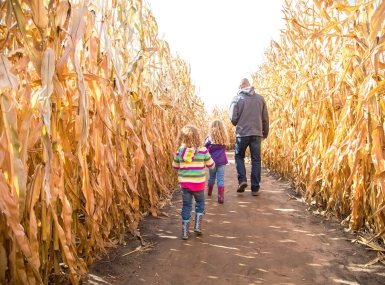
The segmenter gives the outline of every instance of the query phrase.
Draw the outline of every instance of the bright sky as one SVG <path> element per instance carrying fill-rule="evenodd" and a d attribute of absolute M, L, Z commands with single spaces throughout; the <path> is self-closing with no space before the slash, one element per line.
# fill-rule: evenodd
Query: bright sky
<path fill-rule="evenodd" d="M 236 95 L 240 80 L 246 76 L 251 81 L 250 74 L 258 70 L 258 66 L 262 63 L 264 50 L 269 47 L 270 39 L 279 39 L 279 29 L 284 28 L 284 23 L 282 10 L 283 0 L 258 1 L 254 0 L 239 0 L 235 1 L 225 0 L 143 0 L 152 10 L 158 24 L 159 36 L 168 42 L 172 53 L 178 53 L 180 57 L 190 64 L 192 80 L 197 87 L 197 91 L 208 110 L 216 106 L 227 108 L 230 104 L 232 97 Z"/>

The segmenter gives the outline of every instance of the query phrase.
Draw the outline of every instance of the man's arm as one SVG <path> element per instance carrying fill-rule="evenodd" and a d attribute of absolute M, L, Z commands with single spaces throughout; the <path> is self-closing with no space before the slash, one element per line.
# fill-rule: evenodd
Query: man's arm
<path fill-rule="evenodd" d="M 263 138 L 267 138 L 269 131 L 269 117 L 266 103 L 264 102 L 262 113 L 262 116 Z"/>
<path fill-rule="evenodd" d="M 232 124 L 235 126 L 237 125 L 239 119 L 238 114 L 238 96 L 235 96 L 232 101 L 230 106 L 228 116 L 229 114 L 229 118 Z"/>

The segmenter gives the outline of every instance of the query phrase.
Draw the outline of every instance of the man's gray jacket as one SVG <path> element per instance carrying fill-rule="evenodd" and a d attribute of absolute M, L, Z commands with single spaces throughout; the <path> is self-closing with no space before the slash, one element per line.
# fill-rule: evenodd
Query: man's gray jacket
<path fill-rule="evenodd" d="M 238 93 L 232 100 L 229 110 L 229 117 L 233 125 L 236 126 L 236 137 L 257 136 L 267 138 L 269 131 L 269 118 L 266 103 L 263 97 L 255 92 L 253 86 L 252 86 L 241 89 Z"/>

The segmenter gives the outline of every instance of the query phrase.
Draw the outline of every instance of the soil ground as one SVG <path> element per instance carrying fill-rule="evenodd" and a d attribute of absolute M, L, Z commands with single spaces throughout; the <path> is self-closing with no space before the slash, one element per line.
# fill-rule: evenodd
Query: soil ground
<path fill-rule="evenodd" d="M 200 236 L 193 233 L 187 241 L 181 240 L 181 224 L 180 213 L 182 203 L 180 193 L 176 190 L 169 205 L 162 210 L 166 215 L 157 218 L 150 216 L 141 221 L 139 228 L 145 247 L 141 246 L 140 240 L 128 235 L 125 244 L 111 250 L 108 255 L 90 267 L 86 284 L 119 284 L 238 284 L 363 284 L 367 285 L 385 284 L 385 267 L 380 263 L 364 266 L 378 256 L 376 252 L 368 250 L 366 246 L 353 241 L 358 235 L 347 231 L 339 222 L 327 219 L 307 211 L 308 207 L 295 193 L 287 181 L 281 180 L 263 168 L 260 195 L 252 197 L 249 186 L 243 194 L 236 193 L 237 185 L 237 176 L 232 153 L 228 153 L 230 164 L 226 169 L 225 181 L 226 191 L 224 204 L 217 204 L 217 190 L 215 186 L 212 197 L 206 196 L 206 212 L 203 223 L 204 234 Z M 247 165 L 247 173 L 250 174 L 250 165 Z"/>

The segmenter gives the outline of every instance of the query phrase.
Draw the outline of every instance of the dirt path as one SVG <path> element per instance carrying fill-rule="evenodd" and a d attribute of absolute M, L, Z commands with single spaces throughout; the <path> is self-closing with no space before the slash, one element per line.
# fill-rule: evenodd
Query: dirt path
<path fill-rule="evenodd" d="M 365 268 L 364 265 L 377 256 L 375 252 L 366 250 L 364 245 L 350 243 L 356 237 L 350 233 L 345 233 L 339 223 L 323 219 L 306 211 L 307 205 L 295 199 L 287 199 L 294 194 L 287 182 L 270 175 L 263 168 L 260 196 L 252 197 L 249 186 L 243 194 L 236 194 L 237 181 L 234 161 L 226 168 L 226 190 L 225 201 L 223 205 L 217 203 L 215 186 L 212 198 L 206 195 L 206 213 L 203 224 L 204 234 L 198 237 L 193 233 L 188 241 L 181 240 L 181 222 L 180 218 L 181 198 L 179 193 L 175 193 L 170 205 L 163 210 L 169 217 L 156 218 L 149 216 L 140 223 L 140 232 L 149 248 L 123 256 L 140 246 L 140 242 L 132 237 L 127 239 L 127 245 L 111 250 L 109 254 L 90 268 L 87 284 L 241 284 L 374 284 L 385 284 L 385 267 L 378 263 Z M 233 154 L 229 153 L 229 158 L 233 160 Z M 249 164 L 247 170 L 249 176 L 250 170 Z"/>

